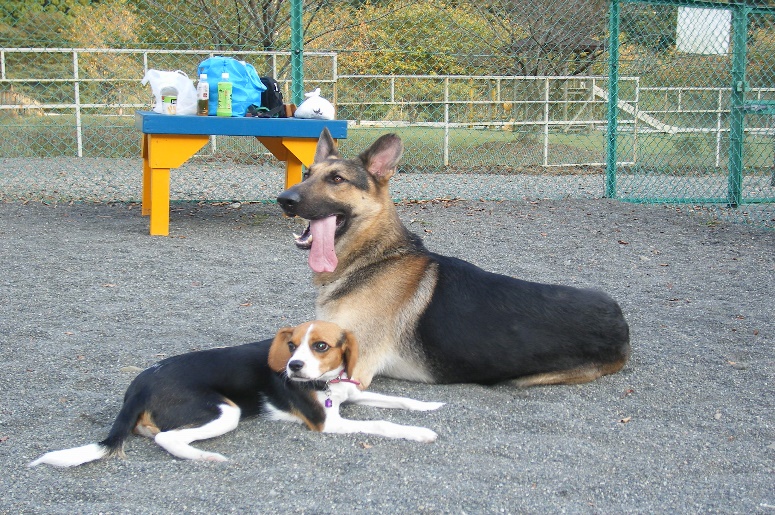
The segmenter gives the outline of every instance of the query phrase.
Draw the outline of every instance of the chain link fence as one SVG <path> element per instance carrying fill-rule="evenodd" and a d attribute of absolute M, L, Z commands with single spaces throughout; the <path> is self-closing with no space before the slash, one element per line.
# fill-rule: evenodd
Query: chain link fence
<path fill-rule="evenodd" d="M 639 202 L 663 202 L 712 205 L 724 210 L 728 206 L 739 206 L 726 214 L 739 220 L 752 221 L 763 218 L 772 225 L 772 203 L 775 199 L 775 65 L 770 57 L 775 54 L 775 11 L 764 3 L 676 2 L 648 2 L 627 0 L 619 5 L 618 19 L 609 23 L 609 31 L 619 43 L 618 63 L 621 73 L 637 77 L 639 85 L 635 90 L 622 82 L 618 100 L 619 130 L 616 138 L 620 161 L 627 158 L 633 164 L 619 168 L 616 178 L 616 197 Z"/>
<path fill-rule="evenodd" d="M 139 83 L 146 69 L 180 69 L 194 76 L 198 62 L 212 54 L 235 55 L 252 63 L 261 74 L 274 75 L 283 87 L 286 98 L 300 102 L 302 93 L 318 87 L 337 109 L 337 118 L 350 120 L 349 138 L 340 142 L 343 155 L 353 156 L 385 131 L 397 132 L 407 144 L 402 171 L 437 178 L 453 174 L 473 180 L 500 180 L 509 186 L 489 197 L 614 197 L 635 202 L 670 202 L 711 211 L 736 220 L 775 225 L 775 1 L 747 3 L 609 0 L 503 0 L 491 2 L 280 0 L 247 10 L 241 2 L 183 0 L 131 2 L 124 0 L 11 0 L 0 6 L 0 191 L 2 198 L 40 198 L 138 201 L 140 137 L 133 127 L 133 111 L 150 107 L 150 88 Z M 184 168 L 191 176 L 172 174 L 174 199 L 259 200 L 273 197 L 282 186 L 279 168 L 258 143 L 244 138 L 217 138 Z"/>

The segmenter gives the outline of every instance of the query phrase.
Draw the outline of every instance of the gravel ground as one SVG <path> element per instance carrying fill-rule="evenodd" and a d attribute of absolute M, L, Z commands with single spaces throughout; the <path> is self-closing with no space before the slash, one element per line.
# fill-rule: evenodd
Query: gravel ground
<path fill-rule="evenodd" d="M 0 361 L 0 513 L 531 513 L 775 513 L 775 407 L 772 293 L 775 274 L 775 231 L 717 221 L 700 212 L 695 216 L 676 216 L 676 209 L 588 199 L 558 201 L 476 201 L 408 203 L 398 207 L 404 222 L 425 238 L 428 248 L 470 260 L 484 268 L 532 280 L 602 288 L 619 301 L 631 326 L 634 355 L 623 371 L 589 384 L 518 389 L 509 386 L 425 385 L 379 378 L 372 390 L 448 403 L 438 411 L 423 413 L 348 406 L 345 416 L 427 426 L 441 434 L 436 444 L 423 444 L 359 435 L 318 435 L 296 425 L 250 419 L 229 435 L 201 443 L 201 447 L 231 457 L 228 463 L 195 463 L 176 460 L 145 438 L 130 439 L 126 459 L 109 459 L 73 469 L 25 466 L 45 451 L 94 442 L 105 437 L 136 367 L 144 368 L 161 357 L 193 350 L 269 338 L 278 327 L 313 318 L 313 293 L 305 255 L 293 247 L 290 234 L 299 223 L 282 217 L 276 204 L 174 204 L 169 237 L 151 237 L 137 204 L 0 203 Z"/>
<path fill-rule="evenodd" d="M 113 159 L 97 158 L 0 158 L 0 201 L 38 201 L 137 202 L 141 200 L 141 179 L 142 161 L 138 158 Z M 557 168 L 549 168 L 547 174 L 518 173 L 499 175 L 484 172 L 446 173 L 401 173 L 393 180 L 392 193 L 396 200 L 417 199 L 458 198 L 474 200 L 571 199 L 596 199 L 606 196 L 604 172 L 584 173 L 557 173 Z M 273 159 L 238 161 L 194 158 L 171 173 L 170 195 L 174 201 L 198 201 L 203 198 L 212 201 L 274 201 L 284 180 L 284 169 Z M 617 196 L 628 201 L 641 202 L 645 199 L 725 198 L 728 179 L 722 175 L 683 177 L 656 174 L 632 175 L 622 173 L 617 178 Z M 724 204 L 706 204 L 702 207 L 691 206 L 687 209 L 700 209 L 716 219 L 775 228 L 775 203 L 758 203 L 753 199 L 775 199 L 775 184 L 767 177 L 746 177 L 743 186 L 743 205 L 736 209 L 727 208 Z M 687 200 L 678 203 L 686 208 Z"/>
<path fill-rule="evenodd" d="M 67 158 L 0 158 L 0 200 L 36 200 L 69 199 L 104 202 L 141 200 L 141 183 L 142 163 L 141 159 Z M 587 198 L 600 198 L 605 192 L 604 178 L 600 175 L 570 175 L 552 176 L 530 175 L 499 175 L 496 181 L 489 174 L 432 174 L 402 173 L 392 186 L 395 198 L 427 199 L 441 197 L 457 197 L 464 194 L 469 198 L 497 199 L 520 198 L 527 196 L 545 198 L 573 196 Z M 284 169 L 275 161 L 247 163 L 201 159 L 193 159 L 171 172 L 170 188 L 171 198 L 183 201 L 236 199 L 257 201 L 274 200 L 284 181 Z"/>

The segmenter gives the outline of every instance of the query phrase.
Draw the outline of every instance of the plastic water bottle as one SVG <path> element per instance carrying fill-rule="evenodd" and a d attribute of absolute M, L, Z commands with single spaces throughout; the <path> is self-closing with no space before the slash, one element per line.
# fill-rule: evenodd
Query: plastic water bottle
<path fill-rule="evenodd" d="M 217 104 L 217 116 L 222 117 L 231 117 L 232 113 L 232 84 L 229 80 L 229 74 L 225 71 L 221 76 L 221 80 L 218 84 L 217 89 L 218 93 Z"/>
<path fill-rule="evenodd" d="M 163 112 L 165 114 L 172 115 L 176 115 L 177 97 L 178 92 L 175 87 L 171 86 L 164 86 L 161 90 L 160 95 L 161 93 Z"/>
<path fill-rule="evenodd" d="M 197 85 L 197 115 L 206 116 L 209 114 L 209 85 L 206 74 L 203 73 L 199 75 L 199 81 Z"/>

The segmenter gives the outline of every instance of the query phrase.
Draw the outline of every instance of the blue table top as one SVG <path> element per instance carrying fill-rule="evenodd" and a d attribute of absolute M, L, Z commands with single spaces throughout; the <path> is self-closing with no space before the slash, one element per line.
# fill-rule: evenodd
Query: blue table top
<path fill-rule="evenodd" d="M 338 139 L 347 137 L 347 120 L 327 120 L 288 118 L 221 117 L 213 116 L 179 115 L 174 116 L 161 114 L 150 111 L 136 111 L 135 116 L 135 128 L 146 134 L 224 135 L 233 136 L 291 137 L 306 138 L 318 138 L 324 127 L 328 128 L 333 138 Z"/>

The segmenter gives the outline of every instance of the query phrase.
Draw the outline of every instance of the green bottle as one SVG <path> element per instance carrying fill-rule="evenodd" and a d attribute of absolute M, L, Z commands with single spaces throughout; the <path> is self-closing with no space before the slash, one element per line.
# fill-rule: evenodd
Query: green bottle
<path fill-rule="evenodd" d="M 217 109 L 216 114 L 220 117 L 232 117 L 232 84 L 229 80 L 229 74 L 225 71 L 221 77 L 221 81 L 218 82 L 217 89 Z"/>

